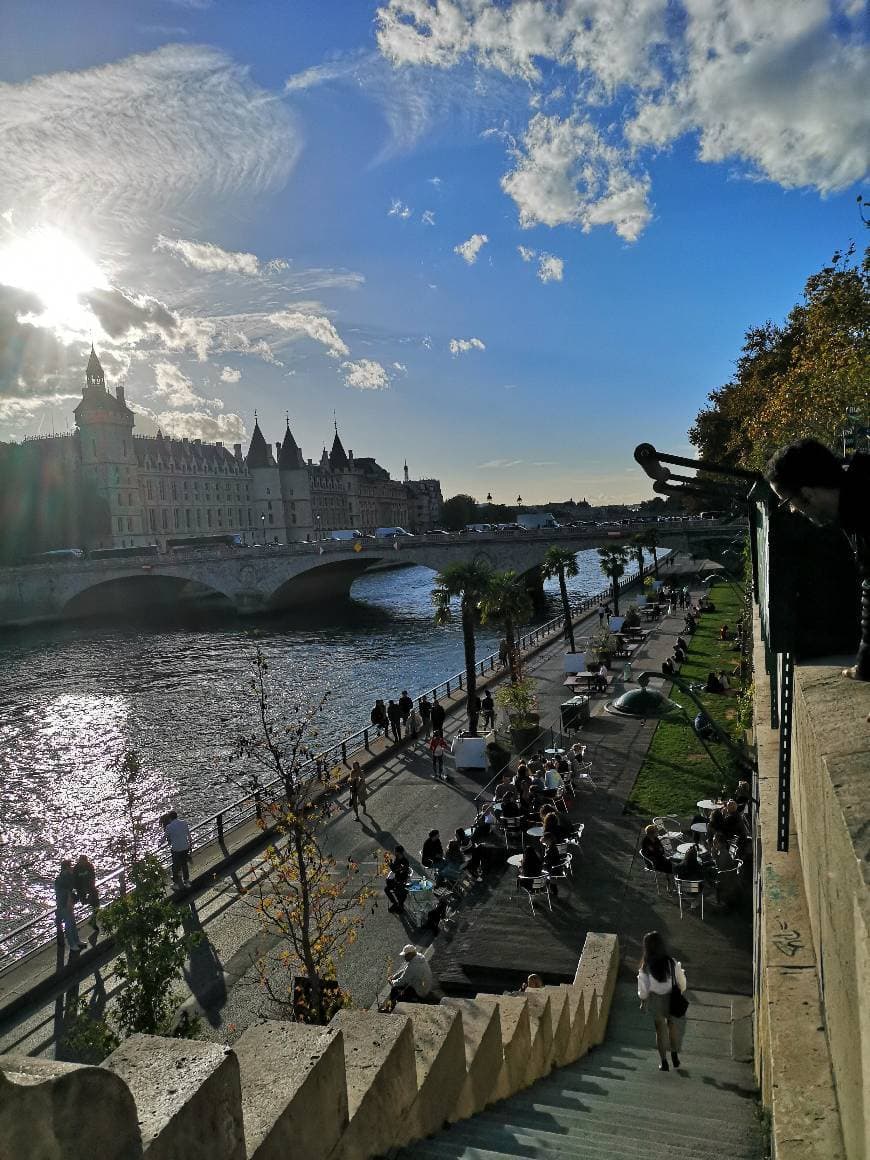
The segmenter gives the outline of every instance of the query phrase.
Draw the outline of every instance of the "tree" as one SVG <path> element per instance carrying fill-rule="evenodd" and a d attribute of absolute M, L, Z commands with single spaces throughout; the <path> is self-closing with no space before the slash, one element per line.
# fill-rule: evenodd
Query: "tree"
<path fill-rule="evenodd" d="M 479 603 L 488 591 L 492 576 L 492 571 L 487 564 L 477 561 L 469 563 L 457 563 L 449 565 L 436 576 L 431 598 L 435 607 L 435 625 L 444 625 L 452 620 L 451 600 L 458 597 L 460 601 L 466 675 L 467 709 L 469 732 L 476 735 L 476 722 L 477 716 L 475 622 Z"/>
<path fill-rule="evenodd" d="M 656 578 L 658 578 L 659 572 L 658 565 L 657 550 L 659 543 L 656 530 L 652 528 L 648 528 L 636 535 L 635 540 L 641 547 L 649 549 L 653 556 L 653 567 Z M 640 573 L 642 574 L 643 568 L 642 558 L 639 558 Z"/>
<path fill-rule="evenodd" d="M 461 530 L 468 524 L 476 521 L 478 509 L 474 497 L 461 493 L 446 500 L 442 505 L 441 520 L 445 528 L 449 530 Z"/>
<path fill-rule="evenodd" d="M 629 548 L 621 546 L 598 548 L 601 572 L 611 580 L 611 586 L 614 615 L 619 615 L 619 579 L 624 575 L 629 558 Z"/>
<path fill-rule="evenodd" d="M 546 552 L 541 568 L 544 579 L 558 577 L 563 611 L 565 637 L 572 653 L 576 652 L 572 618 L 566 582 L 566 578 L 572 578 L 578 576 L 578 567 L 575 552 L 553 545 Z"/>
<path fill-rule="evenodd" d="M 268 846 L 255 868 L 253 894 L 255 908 L 265 933 L 279 936 L 278 981 L 273 980 L 267 960 L 260 959 L 260 979 L 270 998 L 287 1009 L 288 1015 L 300 1022 L 326 1024 L 336 1009 L 349 1001 L 339 990 L 336 979 L 337 961 L 356 940 L 365 922 L 368 902 L 375 897 L 374 876 L 362 876 L 359 864 L 350 858 L 342 866 L 323 848 L 323 825 L 330 816 L 333 791 L 337 788 L 338 771 L 322 768 L 311 745 L 326 696 L 311 704 L 290 706 L 286 715 L 278 719 L 266 656 L 258 649 L 253 662 L 250 689 L 256 708 L 257 725 L 251 733 L 238 737 L 235 757 L 249 767 L 247 782 L 262 798 L 269 794 L 269 782 L 279 782 L 284 794 L 262 807 L 261 828 L 272 828 L 276 839 Z"/>
<path fill-rule="evenodd" d="M 482 622 L 495 621 L 502 626 L 508 651 L 508 662 L 511 682 L 515 684 L 522 678 L 522 658 L 516 646 L 516 626 L 530 619 L 533 611 L 532 602 L 527 590 L 514 570 L 496 572 L 491 575 L 488 588 L 480 600 L 479 607 Z"/>
<path fill-rule="evenodd" d="M 638 533 L 632 539 L 632 551 L 635 557 L 636 562 L 638 566 L 638 572 L 639 576 L 643 576 L 643 570 L 645 565 L 644 552 L 645 545 L 644 540 L 643 533 Z"/>

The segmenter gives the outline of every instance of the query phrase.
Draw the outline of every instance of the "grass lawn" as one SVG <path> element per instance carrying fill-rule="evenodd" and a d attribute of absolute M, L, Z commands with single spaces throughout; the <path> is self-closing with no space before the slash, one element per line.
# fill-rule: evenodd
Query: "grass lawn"
<path fill-rule="evenodd" d="M 697 812 L 696 803 L 704 797 L 718 796 L 724 785 L 731 793 L 739 780 L 734 760 L 721 743 L 709 742 L 713 760 L 695 734 L 692 724 L 697 709 L 690 699 L 674 685 L 669 697 L 686 708 L 687 715 L 659 721 L 647 755 L 628 800 L 627 810 L 650 817 L 663 814 L 691 815 Z M 688 655 L 679 674 L 692 683 L 705 681 L 709 672 L 723 670 L 730 676 L 740 655 L 732 649 L 733 641 L 719 642 L 719 628 L 726 622 L 733 634 L 742 609 L 742 596 L 733 585 L 722 581 L 712 587 L 711 596 L 717 610 L 701 614 L 695 635 L 689 639 Z M 701 693 L 696 694 L 710 717 L 722 728 L 738 736 L 736 677 L 732 689 L 722 695 Z"/>

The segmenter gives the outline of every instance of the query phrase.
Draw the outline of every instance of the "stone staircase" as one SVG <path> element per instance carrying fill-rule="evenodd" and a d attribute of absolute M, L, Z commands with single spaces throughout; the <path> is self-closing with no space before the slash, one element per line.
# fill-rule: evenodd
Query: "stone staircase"
<path fill-rule="evenodd" d="M 394 1154 L 400 1160 L 496 1160 L 544 1158 L 592 1160 L 760 1160 L 764 1148 L 756 1115 L 756 1091 L 751 1060 L 751 1000 L 710 992 L 689 992 L 691 1006 L 679 1070 L 660 1074 L 650 1018 L 639 1011 L 634 985 L 620 983 L 615 990 L 605 1042 L 579 1061 L 556 1070 L 533 1085 L 438 1134 Z"/>

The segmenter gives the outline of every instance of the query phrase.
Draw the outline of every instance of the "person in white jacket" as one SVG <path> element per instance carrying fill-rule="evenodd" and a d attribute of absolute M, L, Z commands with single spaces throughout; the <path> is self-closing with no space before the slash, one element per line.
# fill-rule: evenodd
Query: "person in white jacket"
<path fill-rule="evenodd" d="M 413 944 L 408 944 L 402 948 L 401 954 L 406 965 L 398 972 L 390 977 L 391 989 L 391 997 L 393 1001 L 414 1001 L 425 1000 L 433 987 L 433 978 L 431 969 L 426 959 Z"/>
<path fill-rule="evenodd" d="M 654 1020 L 657 1046 L 660 1057 L 659 1071 L 669 1071 L 668 1049 L 675 1069 L 681 1065 L 679 1055 L 685 1026 L 685 1016 L 675 1016 L 671 1010 L 671 994 L 675 985 L 681 994 L 685 992 L 687 985 L 686 976 L 680 962 L 673 959 L 668 953 L 662 936 L 656 930 L 645 934 L 643 941 L 643 956 L 638 973 L 638 996 L 641 1001 L 641 1009 L 649 1012 Z"/>

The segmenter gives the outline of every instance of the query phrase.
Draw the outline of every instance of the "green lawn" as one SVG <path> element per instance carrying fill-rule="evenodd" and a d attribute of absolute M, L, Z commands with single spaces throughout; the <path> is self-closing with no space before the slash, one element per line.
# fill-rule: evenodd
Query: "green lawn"
<path fill-rule="evenodd" d="M 723 786 L 732 791 L 738 779 L 734 760 L 721 743 L 709 742 L 715 763 L 693 731 L 692 722 L 697 710 L 692 701 L 674 686 L 670 698 L 684 706 L 688 714 L 658 723 L 647 755 L 628 800 L 627 811 L 651 817 L 662 814 L 690 815 L 696 812 L 696 801 L 709 796 L 718 796 Z M 717 611 L 701 614 L 695 636 L 690 638 L 688 656 L 681 669 L 681 676 L 692 682 L 705 682 L 708 672 L 723 670 L 730 675 L 740 655 L 732 649 L 732 642 L 719 642 L 719 629 L 724 622 L 734 632 L 742 607 L 742 596 L 735 586 L 724 581 L 714 585 L 710 593 Z M 696 693 L 715 723 L 737 737 L 737 681 L 734 677 L 731 691 L 723 695 Z"/>

